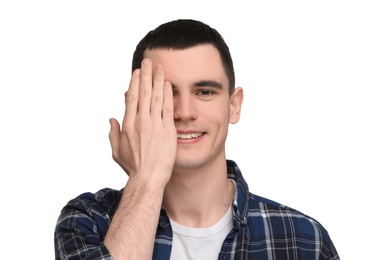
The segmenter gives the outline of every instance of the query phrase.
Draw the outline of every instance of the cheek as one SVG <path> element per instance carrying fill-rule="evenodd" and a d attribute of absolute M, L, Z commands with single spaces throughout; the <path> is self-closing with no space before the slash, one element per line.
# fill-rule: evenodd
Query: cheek
<path fill-rule="evenodd" d="M 207 116 L 208 124 L 209 125 L 212 132 L 213 133 L 219 137 L 220 136 L 226 137 L 227 133 L 229 124 L 229 120 L 230 116 L 229 110 L 224 111 L 222 107 L 222 110 L 212 110 L 212 113 L 210 113 L 210 116 Z"/>
<path fill-rule="evenodd" d="M 207 104 L 199 106 L 199 114 L 203 116 L 203 115 L 212 122 L 216 122 L 219 124 L 228 124 L 231 117 L 229 107 L 224 107 L 223 105 Z"/>

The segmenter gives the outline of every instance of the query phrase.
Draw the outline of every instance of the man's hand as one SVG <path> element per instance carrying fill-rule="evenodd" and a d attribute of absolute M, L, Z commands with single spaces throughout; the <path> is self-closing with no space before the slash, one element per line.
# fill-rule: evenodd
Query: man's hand
<path fill-rule="evenodd" d="M 156 66 L 153 76 L 152 60 L 144 59 L 141 68 L 134 71 L 132 77 L 128 91 L 125 94 L 125 102 L 126 108 L 121 130 L 118 122 L 115 118 L 110 119 L 111 129 L 109 135 L 112 151 L 113 158 L 125 171 L 131 178 L 139 173 L 149 180 L 160 181 L 165 184 L 169 181 L 176 157 L 177 141 L 176 132 L 173 115 L 173 96 L 171 84 L 165 80 L 164 68 L 160 65 Z M 164 174 L 156 174 L 159 173 L 168 173 L 168 175 Z"/>
<path fill-rule="evenodd" d="M 125 187 L 119 204 L 106 235 L 104 242 L 114 259 L 151 259 L 159 216 L 165 188 L 171 176 L 176 157 L 177 143 L 177 137 L 173 114 L 173 96 L 171 84 L 165 81 L 164 67 L 157 65 L 153 74 L 152 61 L 144 58 L 141 68 L 134 71 L 125 99 L 126 108 L 121 130 L 117 119 L 111 119 L 110 141 L 114 160 L 129 174 L 129 179 Z"/>

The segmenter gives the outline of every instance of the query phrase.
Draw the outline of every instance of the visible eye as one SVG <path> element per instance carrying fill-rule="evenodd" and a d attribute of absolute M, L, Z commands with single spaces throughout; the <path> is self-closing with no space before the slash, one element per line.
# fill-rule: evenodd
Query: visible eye
<path fill-rule="evenodd" d="M 204 96 L 208 96 L 214 94 L 214 91 L 205 89 L 203 90 L 199 90 L 197 93 L 197 95 Z"/>

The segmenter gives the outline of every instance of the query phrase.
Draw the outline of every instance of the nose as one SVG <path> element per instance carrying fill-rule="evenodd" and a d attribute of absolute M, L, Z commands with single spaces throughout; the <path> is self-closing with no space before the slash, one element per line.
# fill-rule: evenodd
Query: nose
<path fill-rule="evenodd" d="M 179 93 L 176 95 L 174 95 L 174 120 L 179 121 L 195 120 L 197 117 L 197 112 L 196 105 L 194 101 L 194 98 L 189 94 L 184 93 L 184 94 Z"/>

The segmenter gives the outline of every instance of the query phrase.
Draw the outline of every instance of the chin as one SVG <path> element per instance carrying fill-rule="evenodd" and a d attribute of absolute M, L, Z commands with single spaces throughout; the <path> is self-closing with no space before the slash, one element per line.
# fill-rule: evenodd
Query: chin
<path fill-rule="evenodd" d="M 198 168 L 203 165 L 203 162 L 200 160 L 196 158 L 192 158 L 190 157 L 188 158 L 177 158 L 175 163 L 174 166 L 175 169 L 180 169 L 180 170 L 184 169 L 188 170 L 189 169 L 193 169 Z"/>

